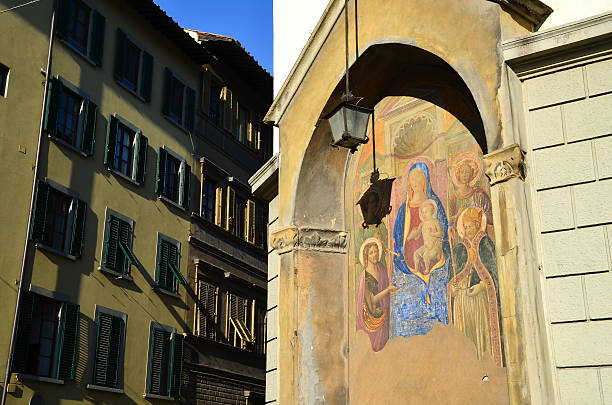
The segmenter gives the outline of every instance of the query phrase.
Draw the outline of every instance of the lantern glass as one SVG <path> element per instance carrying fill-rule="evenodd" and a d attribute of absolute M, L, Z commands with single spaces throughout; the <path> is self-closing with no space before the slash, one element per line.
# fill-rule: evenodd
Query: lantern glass
<path fill-rule="evenodd" d="M 340 146 L 355 150 L 359 144 L 368 142 L 367 133 L 367 129 L 369 118 L 374 110 L 367 108 L 344 102 L 331 112 L 326 118 L 330 124 L 334 145 Z M 344 117 L 346 117 L 346 132 L 345 130 Z"/>

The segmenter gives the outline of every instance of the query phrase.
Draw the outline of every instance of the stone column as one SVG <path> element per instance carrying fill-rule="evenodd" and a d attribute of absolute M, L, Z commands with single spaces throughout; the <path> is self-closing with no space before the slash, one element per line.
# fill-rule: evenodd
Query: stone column
<path fill-rule="evenodd" d="M 494 221 L 503 331 L 509 392 L 511 404 L 524 404 L 549 403 L 554 396 L 551 384 L 549 361 L 549 350 L 544 319 L 541 291 L 539 269 L 532 236 L 531 221 L 526 195 L 524 160 L 520 146 L 516 143 L 485 155 L 484 159 L 486 176 L 490 179 Z"/>

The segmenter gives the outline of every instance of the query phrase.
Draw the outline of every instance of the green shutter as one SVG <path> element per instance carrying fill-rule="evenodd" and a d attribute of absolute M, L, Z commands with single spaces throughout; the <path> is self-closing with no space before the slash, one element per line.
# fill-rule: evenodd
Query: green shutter
<path fill-rule="evenodd" d="M 22 291 L 21 299 L 21 303 L 18 316 L 15 335 L 15 342 L 11 362 L 11 371 L 15 373 L 27 373 L 29 345 L 31 330 L 32 317 L 34 309 L 36 305 L 36 295 L 29 291 Z"/>
<path fill-rule="evenodd" d="M 185 162 L 183 162 L 183 169 L 181 175 L 181 183 L 182 187 L 181 194 L 181 206 L 186 209 L 189 209 L 190 203 L 190 182 L 191 178 L 190 173 L 190 166 Z"/>
<path fill-rule="evenodd" d="M 152 84 L 153 72 L 153 58 L 150 54 L 143 50 L 142 67 L 141 76 L 141 80 L 139 92 L 140 96 L 147 102 L 151 101 Z"/>
<path fill-rule="evenodd" d="M 117 140 L 117 136 L 119 121 L 115 116 L 109 115 L 107 128 L 107 132 L 105 150 L 104 164 L 111 168 L 115 168 L 115 157 Z"/>
<path fill-rule="evenodd" d="M 85 222 L 87 210 L 87 203 L 81 200 L 75 199 L 73 202 L 73 211 L 74 215 L 73 219 L 72 238 L 70 246 L 70 254 L 76 257 L 80 257 L 82 253 L 83 244 L 85 227 Z"/>
<path fill-rule="evenodd" d="M 171 340 L 172 360 L 170 366 L 171 370 L 170 373 L 170 396 L 176 399 L 180 398 L 182 386 L 183 368 L 184 336 L 173 332 Z"/>
<path fill-rule="evenodd" d="M 112 328 L 110 336 L 110 344 L 108 361 L 107 380 L 107 385 L 111 387 L 117 387 L 119 383 L 121 360 L 122 332 L 124 327 L 122 318 L 113 317 Z"/>
<path fill-rule="evenodd" d="M 169 333 L 157 328 L 153 328 L 151 335 L 151 343 L 149 356 L 150 364 L 150 378 L 149 387 L 150 393 L 158 395 L 168 395 L 168 366 L 169 358 L 168 347 L 166 343 Z"/>
<path fill-rule="evenodd" d="M 108 229 L 106 233 L 104 266 L 109 269 L 116 271 L 120 270 L 116 268 L 117 266 L 117 256 L 121 253 L 118 245 L 119 241 L 120 225 L 121 221 L 117 218 L 109 214 L 109 219 L 106 225 Z"/>
<path fill-rule="evenodd" d="M 170 111 L 171 83 L 172 85 L 172 72 L 166 67 L 164 71 L 164 80 L 163 95 L 163 99 L 162 110 L 163 114 L 168 115 Z"/>
<path fill-rule="evenodd" d="M 166 186 L 165 181 L 165 177 L 167 157 L 167 153 L 165 149 L 160 146 L 158 150 L 157 165 L 156 181 L 155 192 L 159 195 L 163 195 L 166 193 L 165 186 Z"/>
<path fill-rule="evenodd" d="M 129 243 L 131 231 L 131 227 L 129 223 L 125 221 L 120 221 L 119 232 L 119 244 L 120 252 L 124 257 L 123 265 L 123 269 L 116 269 L 123 274 L 130 274 L 130 264 L 133 260 L 132 256 L 128 253 L 129 249 Z"/>
<path fill-rule="evenodd" d="M 97 318 L 97 333 L 96 356 L 94 367 L 93 383 L 97 385 L 112 387 L 117 387 L 119 381 L 120 355 L 120 351 L 122 343 L 122 334 L 124 326 L 122 318 L 114 317 L 108 314 L 99 312 Z"/>
<path fill-rule="evenodd" d="M 45 110 L 44 128 L 46 132 L 53 136 L 57 136 L 58 113 L 61 100 L 63 86 L 60 80 L 52 77 L 49 81 L 47 103 Z"/>
<path fill-rule="evenodd" d="M 159 287 L 168 291 L 172 291 L 171 286 L 174 279 L 170 273 L 168 266 L 169 254 L 169 248 L 170 244 L 166 241 L 160 238 L 158 246 L 158 255 L 157 278 L 157 282 Z"/>
<path fill-rule="evenodd" d="M 87 156 L 92 156 L 94 151 L 95 137 L 96 122 L 97 114 L 97 105 L 90 100 L 85 99 L 83 105 L 83 117 L 84 117 L 81 131 L 82 131 L 81 149 Z"/>
<path fill-rule="evenodd" d="M 66 301 L 62 305 L 62 315 L 60 335 L 60 348 L 59 359 L 57 369 L 57 378 L 64 380 L 74 380 L 78 335 L 79 312 L 80 306 Z"/>
<path fill-rule="evenodd" d="M 179 268 L 179 254 L 178 247 L 172 243 L 166 242 L 168 246 L 168 255 L 166 265 L 167 270 L 168 282 L 168 290 L 174 292 L 178 292 L 178 283 L 181 282 L 182 283 L 184 279 L 180 273 Z"/>
<path fill-rule="evenodd" d="M 114 75 L 117 80 L 122 80 L 123 76 L 124 69 L 125 57 L 126 35 L 122 30 L 118 28 L 116 32 L 116 39 L 115 58 Z"/>
<path fill-rule="evenodd" d="M 185 94 L 186 95 L 184 117 L 184 126 L 187 131 L 193 132 L 194 128 L 195 108 L 195 92 L 191 87 L 186 87 Z"/>
<path fill-rule="evenodd" d="M 139 184 L 144 184 L 145 180 L 146 172 L 147 152 L 148 148 L 148 138 L 139 131 L 136 135 L 135 148 L 135 158 L 136 166 L 134 180 Z"/>
<path fill-rule="evenodd" d="M 59 0 L 58 3 L 57 16 L 56 31 L 61 39 L 67 39 L 69 35 L 70 29 L 70 11 L 72 0 Z"/>
<path fill-rule="evenodd" d="M 93 25 L 90 40 L 89 58 L 98 66 L 102 66 L 103 54 L 104 48 L 105 26 L 105 17 L 95 10 L 93 12 Z"/>
<path fill-rule="evenodd" d="M 46 219 L 47 215 L 50 186 L 45 182 L 39 179 L 38 181 L 35 200 L 33 210 L 31 225 L 30 239 L 36 242 L 43 242 L 45 237 Z"/>

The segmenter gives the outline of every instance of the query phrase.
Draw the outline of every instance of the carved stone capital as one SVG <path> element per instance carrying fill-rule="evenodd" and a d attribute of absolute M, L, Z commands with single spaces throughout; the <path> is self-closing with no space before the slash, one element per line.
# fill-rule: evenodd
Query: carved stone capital
<path fill-rule="evenodd" d="M 490 181 L 491 185 L 506 181 L 513 178 L 517 178 L 524 180 L 525 176 L 524 171 L 524 155 L 517 143 L 509 146 L 492 152 L 484 156 L 485 172 Z"/>
<path fill-rule="evenodd" d="M 295 249 L 339 253 L 345 253 L 347 248 L 348 240 L 348 233 L 344 231 L 336 230 L 305 227 L 298 228 L 294 226 L 288 226 L 273 232 L 270 237 L 271 244 L 272 248 L 276 250 L 278 254 L 286 253 Z"/>
<path fill-rule="evenodd" d="M 289 226 L 277 230 L 270 235 L 270 243 L 272 248 L 276 250 L 278 254 L 286 253 L 292 250 L 297 246 L 298 238 L 298 234 L 297 227 L 293 226 Z"/>

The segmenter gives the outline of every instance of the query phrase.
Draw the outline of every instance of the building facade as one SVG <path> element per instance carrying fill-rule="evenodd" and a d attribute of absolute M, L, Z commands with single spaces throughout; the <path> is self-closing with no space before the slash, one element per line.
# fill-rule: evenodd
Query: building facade
<path fill-rule="evenodd" d="M 357 2 L 348 2 L 350 89 L 361 105 L 374 109 L 375 121 L 368 126 L 369 142 L 354 152 L 329 146 L 333 139 L 327 117 L 340 102 L 344 90 L 345 2 L 331 0 L 265 118 L 279 127 L 281 153 L 251 181 L 255 189 L 267 187 L 268 177 L 278 185 L 278 195 L 269 197 L 274 226 L 270 228 L 269 303 L 277 317 L 269 316 L 268 329 L 278 348 L 268 347 L 269 403 L 367 403 L 594 404 L 610 402 L 608 309 L 611 301 L 607 292 L 610 270 L 609 219 L 607 173 L 610 102 L 610 13 L 606 13 L 538 32 L 553 10 L 540 1 L 474 2 Z M 374 160 L 381 178 L 392 183 L 386 207 L 381 188 L 370 188 Z M 377 226 L 365 226 L 370 210 L 383 218 Z"/>
<path fill-rule="evenodd" d="M 3 193 L 2 238 L 3 246 L 0 299 L 7 311 L 0 334 L 0 367 L 8 372 L 3 384 L 2 404 L 96 402 L 117 404 L 180 400 L 196 404 L 190 393 L 193 365 L 210 364 L 195 355 L 202 344 L 196 336 L 201 325 L 195 321 L 199 299 L 195 273 L 198 263 L 210 263 L 208 258 L 195 259 L 192 237 L 202 214 L 202 162 L 209 160 L 233 179 L 247 179 L 267 157 L 268 130 L 257 128 L 255 114 L 246 119 L 231 103 L 228 109 L 230 130 L 211 131 L 209 115 L 203 106 L 219 98 L 212 97 L 207 65 L 218 63 L 236 76 L 224 75 L 219 85 L 226 90 L 229 83 L 250 83 L 243 70 L 227 68 L 234 61 L 216 54 L 188 34 L 151 1 L 97 1 L 65 0 L 29 4 L 14 8 L 14 1 L 0 1 L 1 15 L 0 110 L 3 180 L 11 192 Z M 261 386 L 258 368 L 263 377 L 262 355 L 253 337 L 254 323 L 243 319 L 241 332 L 251 346 L 232 352 L 235 344 L 223 328 L 216 358 L 231 358 L 230 364 L 219 367 L 216 362 L 206 371 L 222 393 L 229 385 L 242 393 L 243 404 L 252 397 L 242 385 Z M 249 263 L 249 271 L 265 271 L 263 248 L 255 246 L 255 228 L 246 238 L 220 234 L 213 245 L 225 244 L 251 253 L 229 261 L 237 269 Z M 271 96 L 271 78 L 259 67 L 270 82 L 269 89 L 245 86 L 241 91 L 253 112 L 264 112 Z M 247 282 L 241 291 L 263 303 L 266 294 Z M 229 212 L 245 219 L 246 207 Z M 245 155 L 242 165 L 232 162 Z"/>

